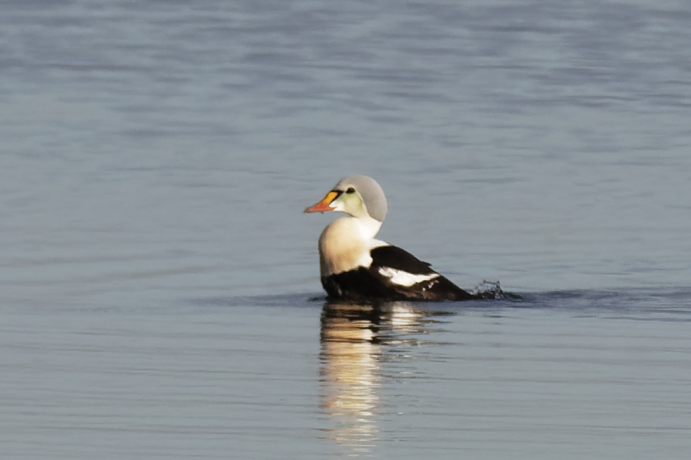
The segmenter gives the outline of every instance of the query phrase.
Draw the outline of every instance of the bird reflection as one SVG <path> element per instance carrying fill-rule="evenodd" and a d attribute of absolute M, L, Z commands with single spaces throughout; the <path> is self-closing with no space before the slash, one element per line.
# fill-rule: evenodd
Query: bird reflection
<path fill-rule="evenodd" d="M 332 428 L 326 431 L 328 438 L 347 448 L 351 456 L 371 456 L 379 434 L 376 417 L 380 405 L 379 388 L 382 382 L 382 364 L 387 361 L 386 356 L 393 348 L 417 343 L 415 338 L 405 336 L 409 334 L 425 333 L 429 323 L 421 320 L 437 313 L 424 310 L 409 302 L 391 302 L 376 304 L 366 304 L 349 301 L 335 301 L 327 300 L 323 308 L 321 320 L 321 353 L 320 357 L 321 395 L 321 407 L 331 423 Z"/>

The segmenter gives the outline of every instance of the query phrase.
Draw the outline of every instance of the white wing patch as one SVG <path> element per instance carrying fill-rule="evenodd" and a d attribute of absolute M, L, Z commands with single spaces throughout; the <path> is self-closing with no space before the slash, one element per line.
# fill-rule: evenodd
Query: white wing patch
<path fill-rule="evenodd" d="M 412 274 L 404 271 L 398 270 L 388 267 L 380 267 L 378 271 L 383 276 L 389 279 L 390 282 L 403 286 L 409 287 L 416 284 L 434 279 L 440 276 L 439 274 L 435 273 L 423 275 L 421 274 Z"/>

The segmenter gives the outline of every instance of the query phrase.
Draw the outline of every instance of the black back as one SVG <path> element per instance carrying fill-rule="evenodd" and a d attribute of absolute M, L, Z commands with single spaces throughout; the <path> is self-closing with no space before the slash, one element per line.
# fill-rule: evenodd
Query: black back
<path fill-rule="evenodd" d="M 371 250 L 370 254 L 373 260 L 372 266 L 383 267 L 387 267 L 398 270 L 417 275 L 426 275 L 436 273 L 431 267 L 429 263 L 420 260 L 410 253 L 398 247 L 389 245 L 375 248 Z"/>
<path fill-rule="evenodd" d="M 407 251 L 394 246 L 383 246 L 372 249 L 371 254 L 373 261 L 369 268 L 362 267 L 346 272 L 322 278 L 322 284 L 329 296 L 339 298 L 405 300 L 431 300 L 435 301 L 446 300 L 458 301 L 463 300 L 470 300 L 480 298 L 465 291 L 432 269 L 428 263 L 421 261 Z M 435 278 L 409 286 L 404 286 L 392 283 L 390 279 L 378 271 L 386 267 L 416 275 L 427 275 L 438 274 Z"/>

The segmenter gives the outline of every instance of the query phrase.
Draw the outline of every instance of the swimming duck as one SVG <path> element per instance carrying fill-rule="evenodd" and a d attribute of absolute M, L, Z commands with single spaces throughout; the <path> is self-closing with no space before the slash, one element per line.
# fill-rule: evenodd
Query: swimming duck
<path fill-rule="evenodd" d="M 375 238 L 387 214 L 387 203 L 383 190 L 374 179 L 361 175 L 352 175 L 342 179 L 316 204 L 305 209 L 304 213 L 339 211 L 349 215 L 337 219 L 324 229 L 319 239 L 319 247 L 321 282 L 328 295 L 335 298 L 378 299 L 394 300 L 399 299 L 440 301 L 445 300 L 468 300 L 478 298 L 463 290 L 432 269 L 428 263 L 421 261 L 407 251 Z"/>

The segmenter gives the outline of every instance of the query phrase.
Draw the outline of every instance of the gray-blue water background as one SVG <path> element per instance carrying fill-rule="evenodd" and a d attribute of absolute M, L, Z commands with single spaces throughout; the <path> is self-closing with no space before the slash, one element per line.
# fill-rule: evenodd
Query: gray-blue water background
<path fill-rule="evenodd" d="M 5 0 L 0 8 L 0 451 L 5 459 L 237 458 L 241 459 L 406 458 L 561 459 L 687 458 L 691 449 L 691 243 L 691 4 L 684 1 L 321 1 L 193 1 Z M 375 176 L 387 193 L 390 211 L 379 237 L 409 250 L 466 289 L 492 279 L 522 299 L 462 304 L 390 304 L 376 311 L 360 306 L 325 302 L 318 279 L 316 239 L 332 216 L 300 214 L 347 174 Z"/>

